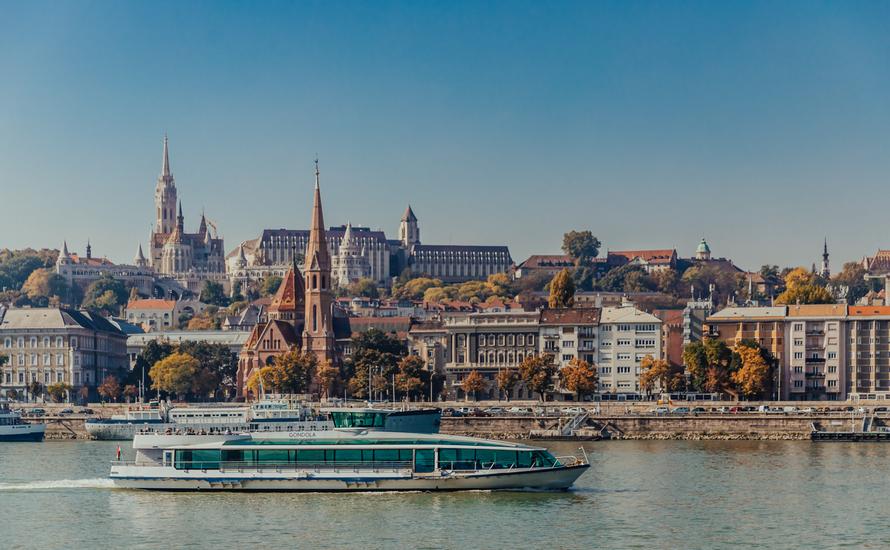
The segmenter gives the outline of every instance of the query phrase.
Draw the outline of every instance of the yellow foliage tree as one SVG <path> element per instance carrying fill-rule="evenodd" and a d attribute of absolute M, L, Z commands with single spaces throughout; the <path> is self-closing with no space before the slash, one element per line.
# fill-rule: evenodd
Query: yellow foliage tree
<path fill-rule="evenodd" d="M 508 402 L 510 400 L 510 396 L 516 386 L 519 382 L 519 375 L 517 370 L 513 369 L 501 369 L 496 376 L 496 381 L 499 389 L 504 392 Z"/>
<path fill-rule="evenodd" d="M 548 304 L 550 308 L 565 308 L 572 307 L 574 303 L 575 287 L 570 271 L 567 269 L 562 269 L 553 279 L 550 283 L 550 291 Z"/>
<path fill-rule="evenodd" d="M 588 362 L 574 357 L 565 367 L 560 370 L 560 378 L 565 388 L 574 393 L 579 401 L 585 396 L 596 392 L 598 384 L 598 374 L 596 368 Z"/>
<path fill-rule="evenodd" d="M 191 391 L 196 378 L 200 370 L 200 365 L 197 359 L 185 353 L 176 352 L 159 361 L 152 366 L 149 372 L 153 388 L 183 397 Z"/>
<path fill-rule="evenodd" d="M 747 397 L 754 397 L 763 393 L 766 388 L 769 378 L 770 370 L 768 364 L 762 355 L 759 349 L 743 345 L 737 345 L 733 351 L 739 355 L 742 365 L 738 370 L 732 373 L 731 379 L 741 393 Z"/>
<path fill-rule="evenodd" d="M 336 386 L 340 379 L 340 375 L 339 370 L 331 365 L 330 361 L 325 361 L 317 367 L 314 378 L 315 382 L 319 389 L 320 393 L 326 400 L 332 390 Z"/>
<path fill-rule="evenodd" d="M 800 304 L 827 304 L 835 301 L 831 293 L 824 287 L 816 283 L 816 275 L 802 267 L 798 267 L 787 274 L 785 278 L 785 284 L 786 290 L 779 295 L 776 299 L 776 304 L 785 304 L 789 305 Z"/>

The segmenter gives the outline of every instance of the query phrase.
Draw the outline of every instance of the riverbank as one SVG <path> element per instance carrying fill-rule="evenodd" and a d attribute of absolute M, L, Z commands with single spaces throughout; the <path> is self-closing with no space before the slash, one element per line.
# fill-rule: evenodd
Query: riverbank
<path fill-rule="evenodd" d="M 523 439 L 536 438 L 580 440 L 589 439 L 673 440 L 804 440 L 809 438 L 814 424 L 824 429 L 841 430 L 851 428 L 850 415 L 828 414 L 748 414 L 709 414 L 687 415 L 591 415 L 568 435 L 563 435 L 563 429 L 572 419 L 571 415 L 538 417 L 528 416 L 469 417 L 442 417 L 441 431 L 446 434 L 463 435 L 494 439 Z M 48 417 L 42 419 L 47 425 L 46 438 L 51 440 L 90 439 L 84 428 L 85 416 Z M 857 421 L 861 421 L 861 415 L 857 415 Z"/>

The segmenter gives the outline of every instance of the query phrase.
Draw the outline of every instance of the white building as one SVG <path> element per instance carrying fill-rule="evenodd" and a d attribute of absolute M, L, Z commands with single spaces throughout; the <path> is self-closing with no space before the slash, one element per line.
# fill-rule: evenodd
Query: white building
<path fill-rule="evenodd" d="M 657 360 L 661 355 L 661 320 L 628 304 L 620 307 L 607 307 L 602 309 L 600 317 L 599 334 L 598 374 L 601 393 L 638 394 L 640 390 L 639 382 L 643 357 L 650 355 Z"/>

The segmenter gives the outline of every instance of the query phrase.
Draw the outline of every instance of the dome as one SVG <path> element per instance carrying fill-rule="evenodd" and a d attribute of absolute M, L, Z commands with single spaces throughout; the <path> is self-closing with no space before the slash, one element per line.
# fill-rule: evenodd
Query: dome
<path fill-rule="evenodd" d="M 711 251 L 705 239 L 703 238 L 702 238 L 696 250 L 697 254 L 710 254 Z"/>

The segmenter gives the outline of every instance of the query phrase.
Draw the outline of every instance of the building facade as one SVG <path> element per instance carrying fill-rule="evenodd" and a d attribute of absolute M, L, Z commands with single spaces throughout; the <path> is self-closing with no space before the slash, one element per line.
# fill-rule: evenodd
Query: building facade
<path fill-rule="evenodd" d="M 28 386 L 35 381 L 44 386 L 57 383 L 66 383 L 77 393 L 85 386 L 91 397 L 96 395 L 96 386 L 111 374 L 121 379 L 128 372 L 127 349 L 127 336 L 108 320 L 96 314 L 64 308 L 26 308 L 1 310 L 0 333 L 1 352 L 8 359 L 0 369 L 0 387 L 5 395 L 8 390 L 14 390 L 20 395 L 24 395 Z"/>
<path fill-rule="evenodd" d="M 662 349 L 661 329 L 662 321 L 653 315 L 640 310 L 630 304 L 621 306 L 603 308 L 600 314 L 598 368 L 600 393 L 640 395 L 640 384 L 641 362 L 647 355 L 657 359 L 661 357 Z"/>
<path fill-rule="evenodd" d="M 92 248 L 88 241 L 86 248 L 86 254 L 82 256 L 69 252 L 67 242 L 64 241 L 62 249 L 57 259 L 54 269 L 57 274 L 65 279 L 69 286 L 76 285 L 82 290 L 86 289 L 89 285 L 103 277 L 110 277 L 122 281 L 129 287 L 137 288 L 138 293 L 149 296 L 154 292 L 155 280 L 155 274 L 149 267 L 137 265 L 118 265 L 105 258 L 92 258 Z"/>

